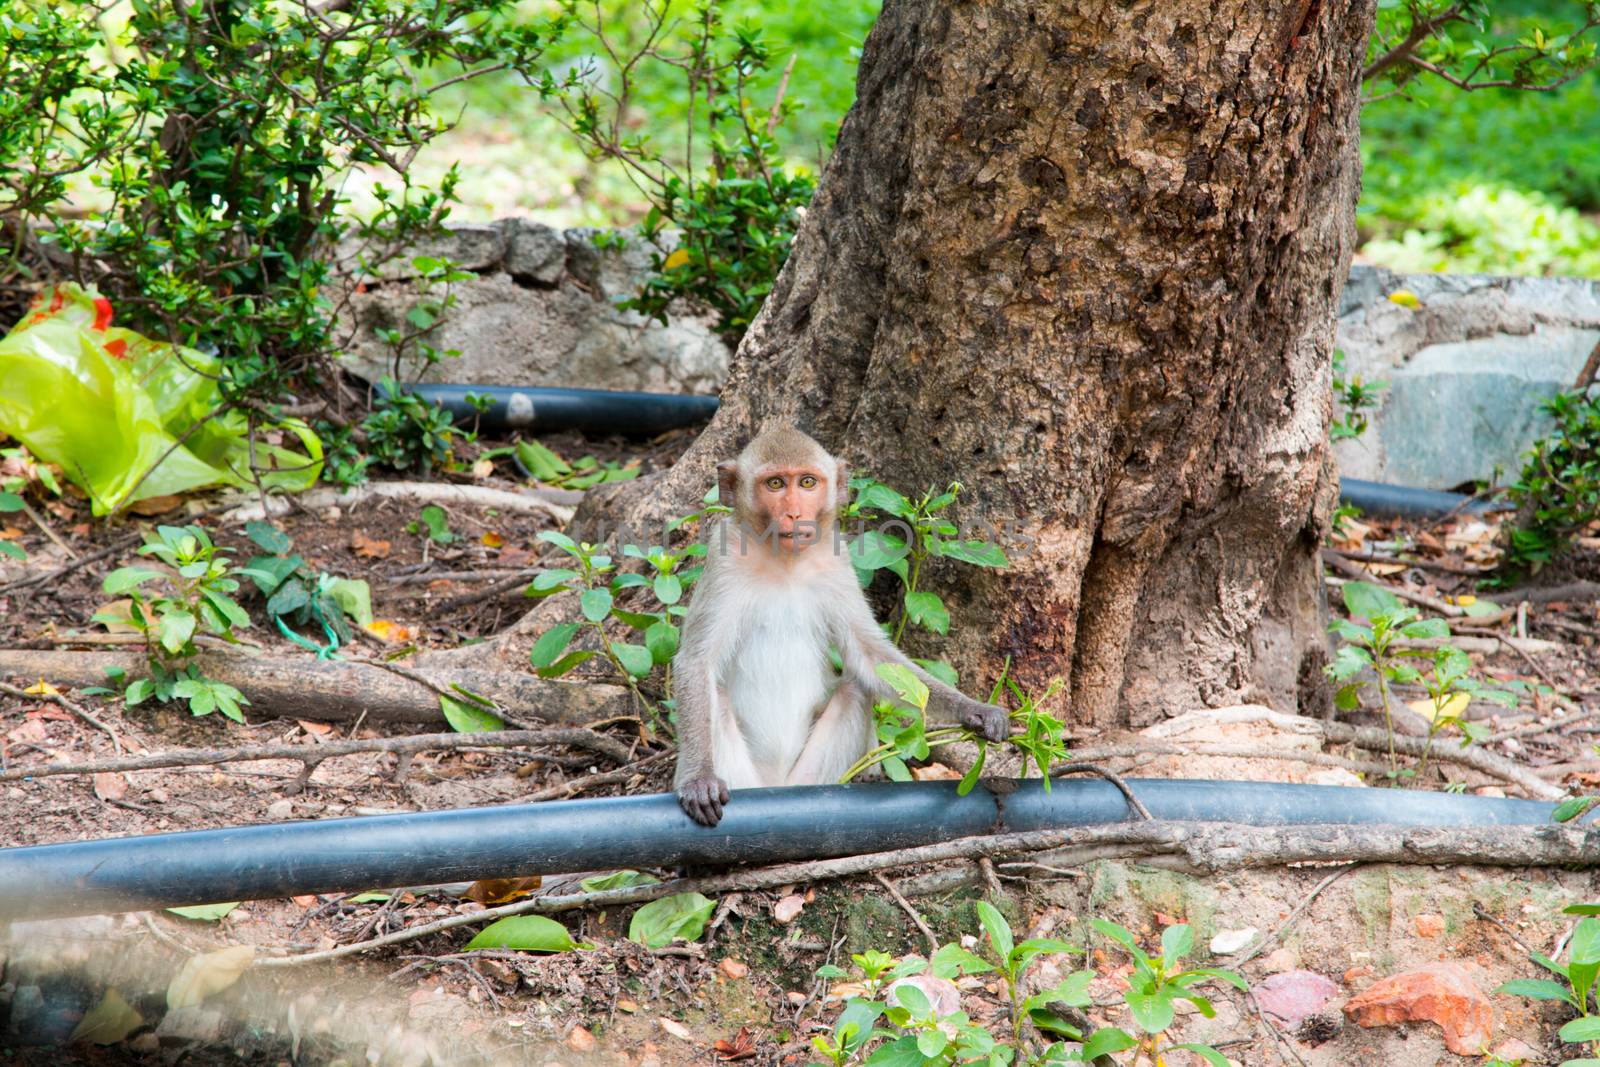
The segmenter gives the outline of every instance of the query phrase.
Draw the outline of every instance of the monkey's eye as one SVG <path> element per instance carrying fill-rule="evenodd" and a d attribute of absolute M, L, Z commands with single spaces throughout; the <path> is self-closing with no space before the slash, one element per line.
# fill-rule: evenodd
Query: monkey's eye
<path fill-rule="evenodd" d="M 809 490 L 815 488 L 817 484 L 817 479 L 813 476 L 809 475 L 805 475 L 800 478 L 799 483 L 801 488 Z"/>
<path fill-rule="evenodd" d="M 774 476 L 766 480 L 765 484 L 768 489 L 775 492 L 782 490 L 784 482 L 782 478 Z"/>

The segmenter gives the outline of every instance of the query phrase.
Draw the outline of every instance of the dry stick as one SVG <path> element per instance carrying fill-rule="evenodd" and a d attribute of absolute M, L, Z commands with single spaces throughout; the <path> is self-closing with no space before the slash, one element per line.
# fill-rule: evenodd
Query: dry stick
<path fill-rule="evenodd" d="M 1518 654 L 1551 690 L 1556 702 L 1570 710 L 1581 711 L 1581 706 L 1564 694 L 1559 686 L 1543 666 L 1534 659 L 1531 653 L 1496 634 L 1491 634 Z"/>
<path fill-rule="evenodd" d="M 1452 747 L 1432 749 L 1430 759 L 1459 764 L 1520 787 L 1536 800 L 1559 800 L 1565 795 L 1563 791 L 1542 780 L 1528 769 L 1476 745 L 1464 749 Z M 1357 728 L 1344 723 L 1328 722 L 1320 724 L 1324 736 L 1333 743 L 1352 744 L 1370 751 L 1388 751 L 1391 741 L 1386 731 L 1370 727 Z M 1428 747 L 1426 739 L 1397 735 L 1392 738 L 1393 749 L 1398 753 L 1420 758 Z"/>
<path fill-rule="evenodd" d="M 433 570 L 399 576 L 389 580 L 386 584 L 391 587 L 425 584 L 435 581 L 454 581 L 469 582 L 499 580 L 510 578 L 518 578 L 529 580 L 538 573 L 537 569 L 521 568 L 487 568 L 467 571 Z"/>
<path fill-rule="evenodd" d="M 433 503 L 472 507 L 492 508 L 511 514 L 534 514 L 546 516 L 563 525 L 570 521 L 573 509 L 565 504 L 576 502 L 572 492 L 557 490 L 528 490 L 515 492 L 488 487 L 426 482 L 376 482 L 356 487 L 344 493 L 331 490 L 312 490 L 292 499 L 300 506 L 309 510 L 332 506 L 344 507 L 379 499 L 391 499 L 419 503 Z M 269 496 L 265 509 L 259 504 L 242 505 L 225 513 L 224 521 L 230 525 L 267 517 L 266 512 L 281 514 L 290 510 L 289 497 Z"/>
<path fill-rule="evenodd" d="M 1062 865 L 1075 864 L 1101 846 L 1118 847 L 1131 856 L 1178 854 L 1195 870 L 1210 874 L 1249 867 L 1360 861 L 1426 865 L 1561 866 L 1600 867 L 1599 829 L 1558 825 L 1467 827 L 1423 827 L 1318 825 L 1253 827 L 1218 823 L 1182 823 L 1153 821 L 960 838 L 930 845 L 832 859 L 794 863 L 699 878 L 680 878 L 648 885 L 531 899 L 466 915 L 456 915 L 363 942 L 296 956 L 257 959 L 256 966 L 290 966 L 336 959 L 419 938 L 464 925 L 485 923 L 518 914 L 547 914 L 641 903 L 684 892 L 715 894 L 855 876 L 889 868 L 945 861 L 1025 854 L 1070 846 L 1051 861 Z"/>
<path fill-rule="evenodd" d="M 1405 559 L 1394 555 L 1367 551 L 1356 551 L 1324 547 L 1321 552 L 1338 556 L 1350 561 L 1397 565 L 1437 571 L 1449 574 L 1463 576 L 1479 576 L 1491 573 L 1491 569 L 1458 564 L 1440 560 L 1416 559 Z"/>
<path fill-rule="evenodd" d="M 143 533 L 136 532 L 125 536 L 94 552 L 78 557 L 68 564 L 47 573 L 17 580 L 0 587 L 0 595 L 20 591 L 37 585 L 48 584 L 54 585 L 70 574 L 83 567 L 115 555 L 143 541 Z"/>
<path fill-rule="evenodd" d="M 1360 865 L 1350 864 L 1325 877 L 1291 912 L 1277 927 L 1250 947 L 1248 951 L 1234 960 L 1229 965 L 1230 969 L 1237 970 L 1256 957 L 1269 945 L 1275 942 L 1310 906 L 1319 895 L 1341 877 L 1356 869 Z"/>
<path fill-rule="evenodd" d="M 1525 942 L 1506 924 L 1485 910 L 1480 903 L 1474 902 L 1472 908 L 1474 914 L 1478 919 L 1486 921 L 1497 928 L 1522 949 L 1524 953 L 1531 956 L 1538 951 Z"/>
<path fill-rule="evenodd" d="M 1450 617 L 1459 617 L 1465 614 L 1463 609 L 1432 596 L 1414 592 L 1403 586 L 1382 581 L 1360 566 L 1337 553 L 1325 550 L 1322 557 L 1324 562 L 1348 578 L 1378 584 L 1400 598 Z"/>
<path fill-rule="evenodd" d="M 1110 771 L 1087 762 L 1066 763 L 1051 769 L 1051 777 L 1058 777 L 1073 774 L 1091 774 L 1096 775 L 1112 783 L 1123 795 L 1129 805 L 1139 816 L 1142 820 L 1149 821 L 1153 819 L 1152 815 L 1121 777 Z"/>
<path fill-rule="evenodd" d="M 53 703 L 65 709 L 81 720 L 108 735 L 116 752 L 120 755 L 123 750 L 119 735 L 114 729 L 80 706 L 59 694 L 40 694 L 30 693 L 23 689 L 0 681 L 0 693 L 21 699 L 43 701 Z M 0 773 L 0 780 L 7 780 L 11 775 L 11 771 Z"/>
<path fill-rule="evenodd" d="M 1231 758 L 1266 759 L 1348 769 L 1356 773 L 1387 773 L 1388 765 L 1379 761 L 1360 761 L 1318 752 L 1301 752 L 1256 746 L 1201 743 L 1178 745 L 1153 741 L 1142 741 L 1137 743 L 1078 750 L 1074 754 L 1087 759 L 1099 760 L 1149 755 L 1212 756 Z"/>
<path fill-rule="evenodd" d="M 1600 715 L 1600 709 L 1581 710 L 1545 723 L 1535 723 L 1505 730 L 1490 737 L 1485 743 L 1490 745 L 1512 739 L 1518 739 L 1536 736 L 1556 731 L 1574 723 Z"/>
<path fill-rule="evenodd" d="M 906 913 L 927 941 L 930 954 L 937 952 L 940 946 L 937 937 L 914 906 L 904 897 L 893 883 L 881 872 L 874 872 L 875 878 Z"/>
<path fill-rule="evenodd" d="M 434 612 L 448 612 L 505 594 L 526 585 L 530 579 L 519 574 L 496 582 L 491 585 L 477 591 L 441 600 L 433 604 L 431 608 Z"/>
<path fill-rule="evenodd" d="M 626 782 L 639 775 L 644 768 L 672 754 L 671 750 L 651 755 L 613 771 L 591 774 L 543 788 L 525 796 L 514 799 L 511 803 L 519 804 L 534 803 L 565 798 L 579 792 L 599 786 Z"/>
<path fill-rule="evenodd" d="M 71 559 L 76 559 L 78 555 L 54 530 L 32 506 L 19 498 L 23 511 L 46 536 Z"/>
<path fill-rule="evenodd" d="M 545 744 L 559 744 L 591 750 L 619 762 L 629 759 L 629 747 L 588 730 L 576 727 L 473 733 L 437 733 L 400 737 L 326 742 L 312 746 L 291 743 L 172 751 L 100 761 L 49 764 L 39 767 L 12 767 L 0 773 L 0 782 L 63 775 L 78 775 L 278 759 L 301 761 L 310 770 L 327 758 L 371 752 L 410 753 L 431 749 L 498 748 Z M 0 682 L 0 692 L 21 692 Z"/>
<path fill-rule="evenodd" d="M 1572 391 L 1580 392 L 1585 390 L 1594 383 L 1597 373 L 1600 369 L 1600 343 L 1597 343 L 1589 355 L 1574 382 Z"/>

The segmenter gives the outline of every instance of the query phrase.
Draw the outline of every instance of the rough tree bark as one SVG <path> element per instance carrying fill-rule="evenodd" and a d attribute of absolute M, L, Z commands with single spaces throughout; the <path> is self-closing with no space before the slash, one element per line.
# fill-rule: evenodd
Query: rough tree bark
<path fill-rule="evenodd" d="M 953 607 L 952 637 L 943 647 L 974 691 L 1008 657 L 1024 685 L 1065 678 L 1076 720 L 1139 724 L 1180 710 L 1252 699 L 1293 710 L 1298 677 L 1315 677 L 1324 652 L 1317 550 L 1335 487 L 1327 452 L 1333 315 L 1354 242 L 1359 65 L 1371 26 L 1373 0 L 1217 0 L 1203 5 L 1095 0 L 888 0 L 862 54 L 857 95 L 785 270 L 737 355 L 719 415 L 676 468 L 643 484 L 624 486 L 579 512 L 640 520 L 691 510 L 713 480 L 711 469 L 769 420 L 791 419 L 857 465 L 905 491 L 960 480 L 962 524 L 1015 519 L 1024 538 L 1006 571 L 936 570 L 929 584 Z M 520 653 L 536 624 L 511 636 Z"/>

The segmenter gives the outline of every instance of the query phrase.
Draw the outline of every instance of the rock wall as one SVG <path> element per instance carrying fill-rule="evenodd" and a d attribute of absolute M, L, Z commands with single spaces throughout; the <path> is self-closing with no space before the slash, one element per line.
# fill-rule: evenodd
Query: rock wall
<path fill-rule="evenodd" d="M 1479 479 L 1513 479 L 1521 465 L 1521 453 L 1550 429 L 1550 420 L 1538 410 L 1541 400 L 1571 387 L 1588 357 L 1600 341 L 1600 281 L 1566 278 L 1447 275 L 1399 275 L 1379 268 L 1356 266 L 1346 285 L 1338 327 L 1338 344 L 1344 353 L 1346 373 L 1389 383 L 1370 427 L 1360 439 L 1338 442 L 1334 453 L 1345 476 L 1445 490 Z M 1416 307 L 1391 300 L 1396 292 L 1414 294 Z"/>
<path fill-rule="evenodd" d="M 418 256 L 445 257 L 475 276 L 450 287 L 457 300 L 427 339 L 436 349 L 459 349 L 461 356 L 441 362 L 419 376 L 415 360 L 402 366 L 402 380 L 480 384 L 561 386 L 682 393 L 713 393 L 725 379 L 730 352 L 713 331 L 711 321 L 683 310 L 663 325 L 616 307 L 616 302 L 635 294 L 648 271 L 651 247 L 631 234 L 622 249 L 600 248 L 592 228 L 560 230 L 514 217 L 488 225 L 458 225 L 436 241 L 390 261 L 352 292 L 341 316 L 344 335 L 350 337 L 344 365 L 369 381 L 393 373 L 392 352 L 374 331 L 408 328 L 405 316 L 420 300 L 413 259 Z M 341 273 L 354 278 L 359 254 L 354 245 L 341 248 L 336 258 Z"/>

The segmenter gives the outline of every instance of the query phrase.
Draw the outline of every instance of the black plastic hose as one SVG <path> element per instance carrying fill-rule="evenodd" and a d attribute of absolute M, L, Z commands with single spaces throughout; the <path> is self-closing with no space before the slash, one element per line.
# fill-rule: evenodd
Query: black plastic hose
<path fill-rule="evenodd" d="M 403 387 L 408 391 L 449 411 L 457 424 L 471 426 L 476 418 L 479 428 L 497 434 L 518 430 L 533 433 L 574 430 L 590 434 L 618 434 L 630 436 L 649 436 L 707 421 L 716 411 L 720 402 L 716 396 L 666 394 L 579 389 L 448 384 L 417 384 Z M 469 393 L 492 399 L 492 403 L 481 413 L 466 401 Z"/>
<path fill-rule="evenodd" d="M 735 791 L 717 828 L 697 826 L 668 794 L 263 825 L 0 849 L 0 920 L 31 919 L 545 873 L 682 865 L 743 865 L 830 857 L 916 846 L 966 836 L 1118 822 L 1131 815 L 1120 791 L 1101 779 L 1058 780 L 1047 793 L 1037 779 L 1023 782 L 1000 802 L 982 786 L 960 798 L 953 782 L 879 783 Z M 1442 826 L 1549 824 L 1553 804 L 1418 791 L 1231 781 L 1135 779 L 1128 783 L 1157 819 L 1241 822 L 1254 825 L 1375 824 Z"/>
<path fill-rule="evenodd" d="M 1340 484 L 1340 497 L 1342 502 L 1355 505 L 1367 514 L 1380 517 L 1432 518 L 1454 513 L 1475 515 L 1510 509 L 1505 502 L 1489 498 L 1476 498 L 1453 492 L 1395 485 L 1356 479 L 1342 478 Z"/>

